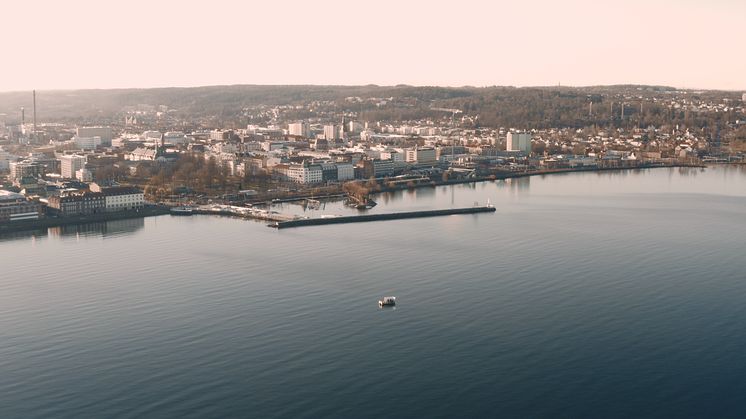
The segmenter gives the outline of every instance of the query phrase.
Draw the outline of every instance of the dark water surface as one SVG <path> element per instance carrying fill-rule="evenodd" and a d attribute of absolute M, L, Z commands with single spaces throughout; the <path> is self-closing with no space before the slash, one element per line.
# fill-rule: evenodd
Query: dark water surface
<path fill-rule="evenodd" d="M 0 238 L 0 418 L 161 417 L 573 417 L 744 417 L 746 406 L 746 170 L 732 166 L 705 169 L 672 169 L 556 175 L 408 191 L 378 197 L 376 212 L 467 206 L 490 199 L 498 213 L 274 230 L 258 222 L 208 216 L 151 218 L 55 229 Z M 395 295 L 400 303 L 395 310 L 379 310 L 376 300 L 384 295 Z M 309 215 L 350 213 L 336 201 Z M 282 204 L 277 211 L 304 213 L 298 204 Z"/>

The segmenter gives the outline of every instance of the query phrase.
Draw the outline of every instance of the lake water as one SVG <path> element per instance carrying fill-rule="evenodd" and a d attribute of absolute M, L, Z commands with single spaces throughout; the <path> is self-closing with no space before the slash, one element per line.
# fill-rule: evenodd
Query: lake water
<path fill-rule="evenodd" d="M 160 417 L 607 417 L 743 417 L 746 410 L 746 169 L 718 166 L 705 169 L 684 168 L 556 175 L 405 191 L 379 196 L 373 212 L 467 206 L 490 199 L 497 213 L 274 230 L 259 222 L 208 216 L 179 217 L 165 216 L 0 236 L 0 418 Z M 297 204 L 284 204 L 276 210 L 313 215 L 355 213 L 335 201 L 309 213 Z M 377 300 L 384 295 L 397 295 L 397 309 L 378 309 Z"/>

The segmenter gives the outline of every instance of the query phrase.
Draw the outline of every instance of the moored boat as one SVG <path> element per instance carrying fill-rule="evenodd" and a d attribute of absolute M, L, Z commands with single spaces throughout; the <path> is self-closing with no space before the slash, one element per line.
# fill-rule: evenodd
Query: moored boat
<path fill-rule="evenodd" d="M 170 214 L 180 216 L 189 216 L 193 214 L 193 209 L 192 207 L 184 206 L 177 206 L 179 207 L 174 207 L 170 208 Z"/>

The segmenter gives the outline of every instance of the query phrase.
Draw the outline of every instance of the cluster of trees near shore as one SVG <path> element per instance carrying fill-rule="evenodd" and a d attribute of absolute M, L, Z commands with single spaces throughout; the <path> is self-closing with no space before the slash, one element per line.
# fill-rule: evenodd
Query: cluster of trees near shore
<path fill-rule="evenodd" d="M 144 186 L 145 195 L 151 198 L 162 198 L 185 191 L 200 193 L 206 193 L 213 195 L 223 193 L 233 193 L 249 184 L 258 184 L 268 181 L 268 177 L 262 173 L 241 177 L 231 175 L 227 169 L 213 158 L 205 159 L 202 154 L 190 153 L 184 153 L 173 164 L 162 164 L 142 163 L 138 165 L 134 179 Z"/>

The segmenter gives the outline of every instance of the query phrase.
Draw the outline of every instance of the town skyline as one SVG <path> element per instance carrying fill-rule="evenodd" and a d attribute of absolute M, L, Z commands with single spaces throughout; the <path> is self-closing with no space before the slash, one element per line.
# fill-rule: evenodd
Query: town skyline
<path fill-rule="evenodd" d="M 9 15 L 29 16 L 29 19 L 10 19 L 0 30 L 3 39 L 20 39 L 6 44 L 6 54 L 20 64 L 5 66 L 0 91 L 183 87 L 247 84 L 264 85 L 330 85 L 497 86 L 531 86 L 664 85 L 683 89 L 746 90 L 746 59 L 731 47 L 740 36 L 740 17 L 746 15 L 746 4 L 725 0 L 707 3 L 691 1 L 675 2 L 670 0 L 592 3 L 582 0 L 559 3 L 530 1 L 519 4 L 489 4 L 472 0 L 455 5 L 441 2 L 381 3 L 351 6 L 335 1 L 310 4 L 295 2 L 237 5 L 219 1 L 207 6 L 194 3 L 157 2 L 152 4 L 139 1 L 103 6 L 89 1 L 44 4 L 38 11 L 16 3 L 6 5 Z"/>

